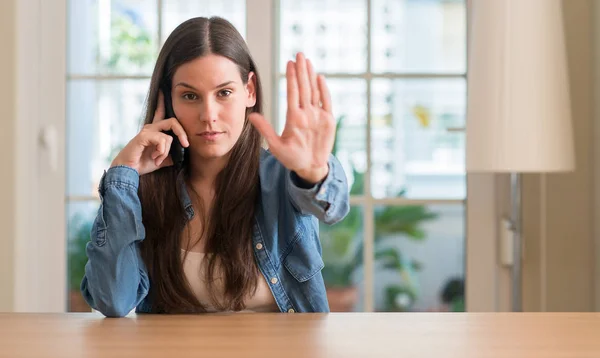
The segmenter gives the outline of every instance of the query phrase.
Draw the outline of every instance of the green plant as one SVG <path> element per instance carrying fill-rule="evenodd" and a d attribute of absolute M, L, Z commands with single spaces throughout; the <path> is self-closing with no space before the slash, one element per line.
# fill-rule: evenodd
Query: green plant
<path fill-rule="evenodd" d="M 395 284 L 387 286 L 385 290 L 385 310 L 406 310 L 415 300 L 418 294 L 412 273 L 421 270 L 423 265 L 418 260 L 405 258 L 397 248 L 383 245 L 385 238 L 394 235 L 401 235 L 410 240 L 422 241 L 427 237 L 421 226 L 425 221 L 436 219 L 437 215 L 421 205 L 412 205 L 408 206 L 389 206 L 376 208 L 374 212 L 375 231 L 374 236 L 375 262 L 382 269 L 396 271 L 403 279 L 403 284 Z M 364 230 L 363 226 L 362 213 L 360 207 L 352 206 L 348 215 L 343 221 L 333 226 L 321 225 L 320 229 L 324 260 L 326 264 L 323 270 L 324 279 L 328 288 L 341 288 L 353 286 L 353 275 L 362 264 L 364 248 L 361 236 Z M 364 191 L 364 173 L 359 172 L 352 165 L 352 175 L 354 182 L 350 191 L 350 195 L 361 195 Z M 337 155 L 339 148 L 338 136 L 343 125 L 344 117 L 340 117 L 337 124 L 337 133 L 332 152 Z M 402 190 L 396 195 L 404 196 L 406 191 Z"/>
<path fill-rule="evenodd" d="M 130 15 L 126 13 L 117 13 L 111 22 L 111 38 L 110 40 L 111 50 L 107 57 L 105 57 L 99 53 L 99 62 L 101 66 L 113 72 L 129 73 L 133 72 L 137 72 L 150 66 L 155 59 L 155 46 L 149 31 L 132 20 Z"/>
<path fill-rule="evenodd" d="M 77 214 L 70 220 L 69 227 L 68 248 L 67 252 L 68 264 L 68 286 L 70 291 L 78 291 L 85 272 L 85 264 L 87 263 L 86 246 L 90 239 L 90 234 L 93 223 L 91 219 L 85 218 L 81 215 Z"/>

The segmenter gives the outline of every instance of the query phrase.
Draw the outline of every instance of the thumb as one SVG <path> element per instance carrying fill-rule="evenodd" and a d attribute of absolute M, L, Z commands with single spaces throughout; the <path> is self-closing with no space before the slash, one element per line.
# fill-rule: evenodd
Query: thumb
<path fill-rule="evenodd" d="M 161 168 L 170 166 L 174 165 L 173 161 L 170 155 L 169 154 L 158 166 L 158 168 Z"/>
<path fill-rule="evenodd" d="M 270 148 L 277 147 L 281 140 L 273 128 L 267 120 L 261 114 L 257 113 L 251 113 L 248 118 L 248 119 L 265 139 L 267 142 Z"/>

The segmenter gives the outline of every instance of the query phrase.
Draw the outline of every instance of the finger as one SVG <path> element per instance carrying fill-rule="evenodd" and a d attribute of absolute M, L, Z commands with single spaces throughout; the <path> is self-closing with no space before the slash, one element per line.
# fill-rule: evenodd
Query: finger
<path fill-rule="evenodd" d="M 161 90 L 159 90 L 158 100 L 157 104 L 157 108 L 156 108 L 153 120 L 153 123 L 155 123 L 165 119 L 165 111 L 164 100 L 164 96 Z"/>
<path fill-rule="evenodd" d="M 161 158 L 164 154 L 166 150 L 166 138 L 162 137 L 160 142 L 158 146 L 157 144 L 157 150 L 158 155 L 154 160 L 155 164 L 158 168 L 159 164 L 160 166 Z"/>
<path fill-rule="evenodd" d="M 139 136 L 140 136 L 140 144 L 144 147 L 148 148 L 154 147 L 154 150 L 151 156 L 153 160 L 160 155 L 164 154 L 164 145 L 166 141 L 170 136 L 167 134 L 161 132 L 149 131 L 142 131 Z"/>
<path fill-rule="evenodd" d="M 170 166 L 174 165 L 172 158 L 169 155 L 159 166 L 159 168 L 167 167 Z"/>
<path fill-rule="evenodd" d="M 172 130 L 173 132 L 178 138 L 183 147 L 188 147 L 189 143 L 187 135 L 185 131 L 179 122 L 176 118 L 171 118 L 167 120 L 163 120 L 155 124 L 157 130 L 161 131 L 165 131 Z"/>
<path fill-rule="evenodd" d="M 310 82 L 308 76 L 308 72 L 304 55 L 298 52 L 296 60 L 296 71 L 298 84 L 299 94 L 299 99 L 300 107 L 304 108 L 308 107 L 311 101 L 311 95 Z"/>
<path fill-rule="evenodd" d="M 158 163 L 158 158 L 162 155 L 162 151 L 160 149 L 156 148 L 155 147 L 154 151 L 150 157 L 154 162 L 154 163 Z"/>
<path fill-rule="evenodd" d="M 332 111 L 331 96 L 326 83 L 325 79 L 323 75 L 319 75 L 317 78 L 318 85 L 320 94 L 320 100 L 322 104 L 322 108 L 326 111 L 332 114 Z"/>
<path fill-rule="evenodd" d="M 163 153 L 164 153 L 165 145 L 165 138 L 162 137 L 155 140 L 151 140 L 157 142 L 155 145 L 155 149 L 151 156 L 151 158 L 156 162 L 154 163 L 158 163 L 158 160 Z"/>
<path fill-rule="evenodd" d="M 278 135 L 273 128 L 268 122 L 261 114 L 255 113 L 251 113 L 248 118 L 249 120 L 263 137 L 264 137 L 268 144 L 270 148 L 274 148 L 278 147 L 281 141 L 280 137 Z"/>
<path fill-rule="evenodd" d="M 317 76 L 311 61 L 307 59 L 306 61 L 307 63 L 308 74 L 310 79 L 311 93 L 312 93 L 311 102 L 313 106 L 318 106 L 321 104 L 319 103 L 320 97 L 320 93 L 317 82 Z"/>
<path fill-rule="evenodd" d="M 156 159 L 158 159 L 157 166 L 160 166 L 165 159 L 169 156 L 171 146 L 173 141 L 173 137 L 169 136 L 167 136 L 166 140 L 165 138 L 164 148 L 164 152 Z"/>
<path fill-rule="evenodd" d="M 161 154 L 161 151 L 157 148 L 156 147 L 153 153 L 152 153 L 151 158 L 152 160 L 156 160 Z"/>
<path fill-rule="evenodd" d="M 299 107 L 299 99 L 298 86 L 296 74 L 295 67 L 294 63 L 292 61 L 288 61 L 286 70 L 287 90 L 287 97 L 288 107 L 295 108 Z"/>

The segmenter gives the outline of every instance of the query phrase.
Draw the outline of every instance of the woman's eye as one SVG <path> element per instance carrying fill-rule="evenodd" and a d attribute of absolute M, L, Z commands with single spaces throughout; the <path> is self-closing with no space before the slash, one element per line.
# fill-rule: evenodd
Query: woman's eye
<path fill-rule="evenodd" d="M 221 97 L 225 97 L 229 96 L 232 92 L 233 91 L 227 90 L 223 90 L 219 92 L 219 96 Z"/>
<path fill-rule="evenodd" d="M 187 100 L 196 100 L 197 98 L 198 97 L 194 94 L 191 93 L 187 93 L 183 95 L 183 98 Z"/>

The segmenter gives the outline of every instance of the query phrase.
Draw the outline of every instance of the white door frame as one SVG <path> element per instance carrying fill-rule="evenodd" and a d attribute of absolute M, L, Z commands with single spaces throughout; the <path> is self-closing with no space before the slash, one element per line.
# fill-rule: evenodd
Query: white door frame
<path fill-rule="evenodd" d="M 41 312 L 63 312 L 66 307 L 66 250 L 64 190 L 65 186 L 65 117 L 66 31 L 66 0 L 41 1 L 37 0 L 18 0 L 16 4 L 16 37 L 17 41 L 16 68 L 17 99 L 15 144 L 16 176 L 15 200 L 16 232 L 14 239 L 14 311 Z"/>
<path fill-rule="evenodd" d="M 506 283 L 502 284 L 498 259 L 497 231 L 499 215 L 496 211 L 496 183 L 494 174 L 468 174 L 467 179 L 466 232 L 466 288 L 466 310 L 470 312 L 484 312 L 501 311 L 500 295 L 508 297 L 509 293 L 506 287 Z"/>

